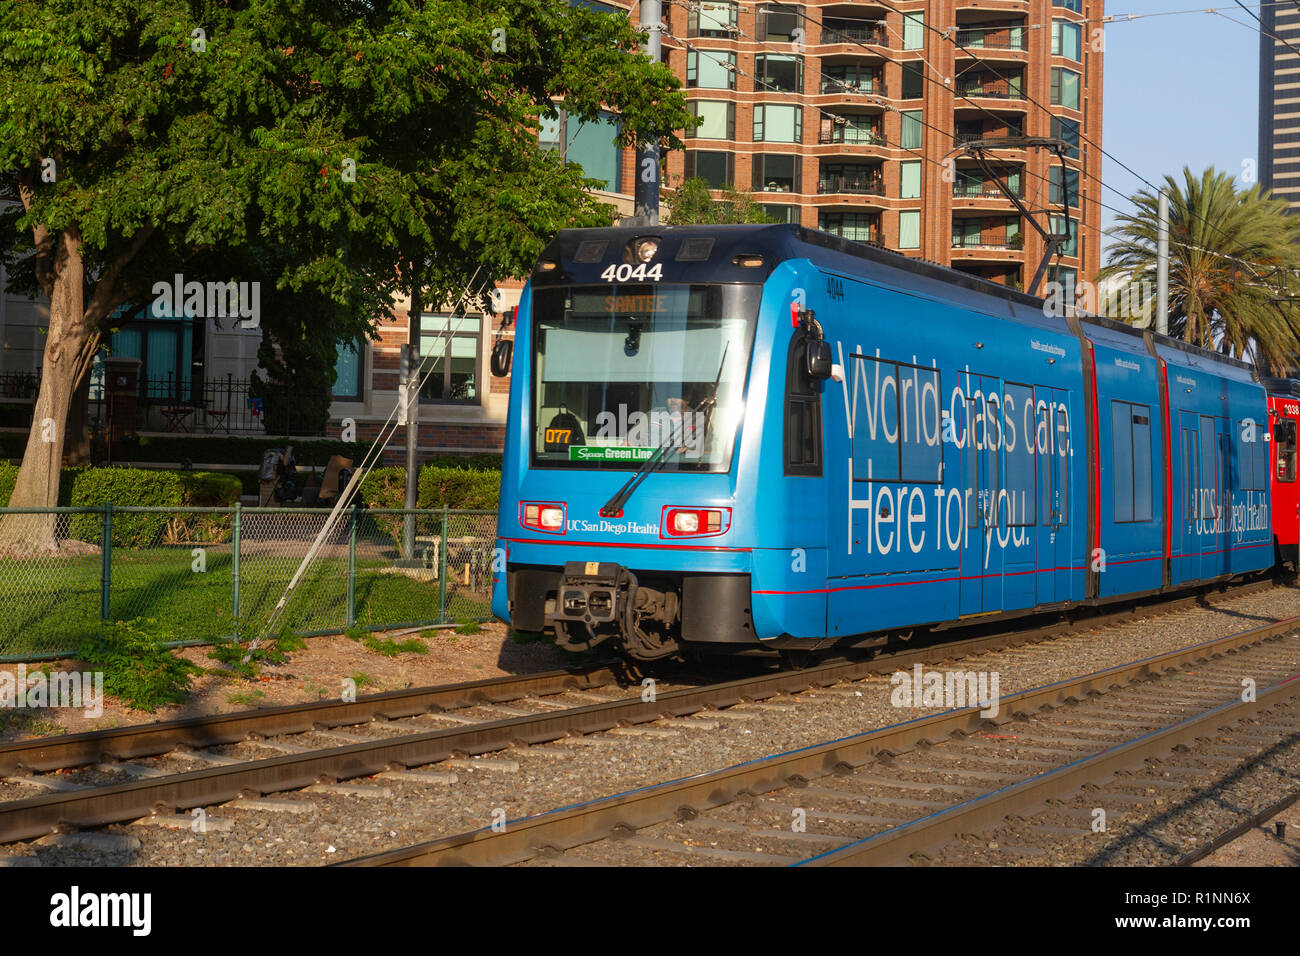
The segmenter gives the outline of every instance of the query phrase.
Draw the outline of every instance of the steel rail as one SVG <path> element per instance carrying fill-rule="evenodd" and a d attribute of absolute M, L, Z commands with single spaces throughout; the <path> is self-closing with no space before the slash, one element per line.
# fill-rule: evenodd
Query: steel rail
<path fill-rule="evenodd" d="M 603 663 L 591 667 L 563 669 L 522 676 L 510 676 L 360 696 L 354 701 L 329 700 L 149 723 L 50 738 L 33 738 L 0 745 L 0 776 L 26 771 L 46 771 L 74 767 L 113 759 L 122 760 L 163 754 L 182 746 L 200 748 L 243 741 L 253 734 L 264 736 L 301 733 L 320 728 L 362 723 L 378 718 L 396 718 L 480 704 L 516 700 L 529 695 L 557 694 L 567 690 L 593 689 L 616 680 L 620 671 L 614 665 Z"/>
<path fill-rule="evenodd" d="M 503 831 L 486 828 L 350 860 L 338 865 L 373 866 L 494 865 L 522 862 L 547 851 L 560 851 L 608 837 L 615 830 L 635 830 L 669 820 L 683 810 L 697 812 L 726 804 L 745 793 L 759 793 L 804 784 L 809 779 L 858 767 L 881 753 L 897 753 L 956 734 L 974 732 L 987 724 L 979 705 L 920 718 L 729 767 L 507 822 Z M 1170 671 L 1190 663 L 1277 638 L 1300 629 L 1300 618 L 1289 619 L 1001 698 L 996 723 Z M 896 829 L 921 835 L 887 843 L 897 849 L 895 857 L 933 843 L 941 829 L 923 820 Z M 1299 678 L 1260 694 L 1260 701 L 1274 701 L 1283 695 L 1300 692 Z M 1140 745 L 1143 739 L 1105 752 L 1109 754 Z M 976 824 L 962 819 L 957 832 Z M 851 859 L 847 856 L 821 858 L 829 862 Z M 1257 712 L 1263 704 L 1241 714 Z"/>
<path fill-rule="evenodd" d="M 798 865 L 829 866 L 898 865 L 906 862 L 915 853 L 941 845 L 968 833 L 1002 822 L 1008 815 L 1038 807 L 1046 800 L 1071 794 L 1084 785 L 1142 765 L 1147 760 L 1267 710 L 1300 694 L 1300 673 L 1265 689 L 1254 700 L 1225 703 L 1164 728 L 1015 784 L 811 858 Z"/>
<path fill-rule="evenodd" d="M 1173 865 L 1177 867 L 1187 867 L 1203 859 L 1284 811 L 1300 800 L 1300 792 L 1296 792 L 1276 802 L 1262 810 L 1177 860 Z"/>
<path fill-rule="evenodd" d="M 1040 627 L 924 646 L 867 660 L 840 660 L 800 670 L 775 672 L 657 694 L 647 701 L 641 696 L 465 726 L 411 734 L 153 778 L 66 791 L 0 803 L 0 843 L 30 838 L 61 830 L 90 827 L 137 819 L 158 811 L 188 810 L 237 798 L 300 788 L 319 782 L 374 775 L 385 770 L 435 763 L 455 756 L 484 754 L 520 744 L 536 744 L 699 711 L 852 680 L 912 666 L 1046 639 L 1204 600 L 1200 594 L 1171 601 Z M 254 733 L 282 733 L 265 720 L 269 716 L 305 730 L 326 720 L 335 725 L 366 720 L 354 709 L 348 717 L 335 701 L 223 716 L 217 718 L 227 743 Z M 122 751 L 134 756 L 164 752 L 186 741 L 164 734 L 151 742 L 147 730 L 160 724 L 103 732 L 136 749 Z M 514 678 L 452 686 L 471 701 Z M 390 697 L 416 692 L 394 692 L 367 698 L 374 713 L 390 713 L 397 702 L 376 703 Z M 35 755 L 60 743 L 59 739 L 23 742 L 24 754 Z M 209 734 L 204 718 L 192 718 L 187 733 Z M 1238 588 L 1233 594 L 1268 586 L 1264 581 Z M 82 742 L 92 750 L 99 744 L 89 739 Z"/>
<path fill-rule="evenodd" d="M 71 768 L 112 760 L 128 760 L 165 754 L 179 747 L 200 748 L 240 742 L 251 735 L 272 736 L 368 722 L 376 717 L 392 719 L 487 702 L 503 703 L 531 695 L 544 695 L 605 685 L 626 674 L 620 664 L 607 661 L 593 666 L 364 695 L 353 702 L 328 700 L 231 713 L 191 717 L 46 738 L 32 738 L 0 745 L 0 776 Z M 1226 601 L 1276 586 L 1272 579 L 1231 586 L 1213 595 L 1196 594 L 1027 629 L 964 639 L 925 644 L 876 657 L 861 673 L 867 674 L 1037 641 L 1111 624 L 1145 613 L 1169 613 L 1211 598 Z M 799 672 L 817 681 L 819 671 L 815 666 Z"/>

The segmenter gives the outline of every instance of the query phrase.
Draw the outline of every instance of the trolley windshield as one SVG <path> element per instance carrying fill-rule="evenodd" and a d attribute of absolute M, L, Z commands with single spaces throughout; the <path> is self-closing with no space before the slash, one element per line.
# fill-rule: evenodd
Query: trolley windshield
<path fill-rule="evenodd" d="M 672 442 L 663 471 L 727 471 L 739 422 L 761 287 L 756 285 L 623 285 L 540 289 L 534 293 L 533 464 L 539 466 L 620 469 L 638 469 L 662 443 Z"/>

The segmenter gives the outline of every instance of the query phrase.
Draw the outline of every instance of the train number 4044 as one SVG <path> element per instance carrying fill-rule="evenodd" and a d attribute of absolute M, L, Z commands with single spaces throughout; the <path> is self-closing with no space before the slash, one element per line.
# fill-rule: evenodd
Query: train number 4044
<path fill-rule="evenodd" d="M 609 282 L 646 281 L 659 281 L 662 277 L 662 263 L 657 263 L 649 267 L 644 263 L 633 266 L 627 263 L 608 266 L 601 274 L 602 279 Z"/>

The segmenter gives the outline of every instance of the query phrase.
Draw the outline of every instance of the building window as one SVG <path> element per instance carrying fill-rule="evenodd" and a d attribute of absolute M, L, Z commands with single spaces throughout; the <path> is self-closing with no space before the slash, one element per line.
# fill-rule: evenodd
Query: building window
<path fill-rule="evenodd" d="M 1053 116 L 1051 120 L 1051 138 L 1060 139 L 1067 143 L 1070 147 L 1067 152 L 1068 157 L 1075 159 L 1079 158 L 1079 121 Z"/>
<path fill-rule="evenodd" d="M 1063 200 L 1061 186 L 1062 168 L 1058 165 L 1049 166 L 1049 204 L 1056 206 L 1061 206 Z M 1066 168 L 1066 179 L 1069 195 L 1069 204 L 1072 209 L 1080 207 L 1079 186 L 1079 174 L 1077 170 Z"/>
<path fill-rule="evenodd" d="M 909 62 L 902 65 L 901 99 L 917 99 L 923 96 L 924 83 L 923 64 L 916 62 Z"/>
<path fill-rule="evenodd" d="M 1053 0 L 1053 6 L 1058 7 L 1078 13 L 1082 13 L 1082 0 Z"/>
<path fill-rule="evenodd" d="M 921 194 L 921 161 L 908 161 L 899 163 L 900 173 L 900 198 L 906 199 L 913 198 L 919 198 Z"/>
<path fill-rule="evenodd" d="M 920 245 L 920 210 L 904 210 L 899 212 L 899 230 L 898 249 L 918 249 Z"/>
<path fill-rule="evenodd" d="M 332 389 L 332 396 L 334 400 L 358 401 L 362 397 L 361 383 L 363 366 L 363 347 L 354 342 L 339 342 L 336 363 L 336 377 Z"/>
<path fill-rule="evenodd" d="M 720 189 L 731 185 L 734 180 L 734 157 L 732 153 L 696 150 L 687 150 L 685 154 L 685 177 L 690 178 L 697 177 L 705 179 L 713 189 Z"/>
<path fill-rule="evenodd" d="M 602 114 L 601 118 L 592 122 L 585 122 L 561 110 L 556 118 L 542 118 L 538 141 L 544 150 L 556 152 L 563 161 L 581 166 L 584 176 L 599 181 L 599 188 L 617 192 L 620 178 L 621 151 L 616 144 L 621 124 L 610 114 Z"/>
<path fill-rule="evenodd" d="M 1082 29 L 1080 25 L 1061 20 L 1052 20 L 1051 54 L 1077 61 L 1081 61 L 1081 41 Z"/>
<path fill-rule="evenodd" d="M 800 224 L 799 207 L 787 205 L 762 204 L 762 208 L 764 213 L 770 221 L 778 223 L 787 223 Z"/>
<path fill-rule="evenodd" d="M 919 12 L 903 14 L 903 50 L 921 50 L 924 46 L 924 12 Z"/>
<path fill-rule="evenodd" d="M 977 248 L 983 243 L 981 219 L 964 218 L 955 220 L 953 226 L 953 237 L 952 244 L 954 248 Z"/>
<path fill-rule="evenodd" d="M 737 31 L 737 22 L 738 4 L 731 2 L 700 2 L 697 6 L 688 7 L 688 36 L 724 38 L 733 37 Z"/>
<path fill-rule="evenodd" d="M 796 30 L 803 30 L 803 20 L 801 8 L 795 5 L 769 4 L 759 8 L 756 20 L 756 40 L 760 42 L 767 41 L 776 41 L 791 42 L 804 35 L 803 31 L 797 34 Z"/>
<path fill-rule="evenodd" d="M 754 106 L 753 141 L 758 142 L 774 142 L 799 143 L 802 139 L 802 108 L 797 106 L 762 104 Z"/>
<path fill-rule="evenodd" d="M 884 94 L 883 84 L 872 65 L 860 63 L 826 66 L 821 84 L 821 93 L 847 92 Z"/>
<path fill-rule="evenodd" d="M 1062 289 L 1061 302 L 1068 306 L 1073 306 L 1076 301 L 1075 297 L 1077 278 L 1077 269 L 1071 267 L 1053 266 L 1048 267 L 1047 279 L 1048 283 L 1058 283 Z"/>
<path fill-rule="evenodd" d="M 717 51 L 700 51 L 692 50 L 688 52 L 687 67 L 687 86 L 693 88 L 722 89 L 736 89 L 736 54 Z"/>
<path fill-rule="evenodd" d="M 767 55 L 755 56 L 755 90 L 762 91 L 802 92 L 802 57 L 791 55 Z"/>
<path fill-rule="evenodd" d="M 1066 236 L 1060 247 L 1062 255 L 1073 256 L 1077 255 L 1078 221 L 1070 218 L 1068 222 L 1064 217 L 1057 215 L 1051 215 L 1049 219 L 1051 234 L 1058 236 Z"/>
<path fill-rule="evenodd" d="M 724 139 L 729 140 L 734 139 L 735 105 L 731 102 L 694 100 L 689 103 L 690 112 L 703 121 L 700 126 L 686 131 L 686 138 Z"/>
<path fill-rule="evenodd" d="M 879 242 L 879 215 L 866 213 L 823 213 L 819 215 L 818 228 L 822 231 L 854 241 Z"/>
<path fill-rule="evenodd" d="M 1060 68 L 1053 68 L 1051 72 L 1051 104 L 1075 109 L 1079 109 L 1079 88 L 1080 74 L 1071 70 Z"/>
<path fill-rule="evenodd" d="M 757 154 L 753 160 L 753 192 L 783 192 L 800 193 L 800 168 L 799 157 L 792 155 L 768 154 Z"/>
<path fill-rule="evenodd" d="M 904 149 L 918 149 L 922 147 L 923 140 L 922 131 L 922 110 L 906 111 L 901 113 L 901 144 Z"/>
<path fill-rule="evenodd" d="M 482 319 L 476 316 L 422 315 L 420 335 L 421 374 L 424 384 L 420 391 L 420 402 L 427 403 L 477 404 L 479 400 L 478 370 Z"/>

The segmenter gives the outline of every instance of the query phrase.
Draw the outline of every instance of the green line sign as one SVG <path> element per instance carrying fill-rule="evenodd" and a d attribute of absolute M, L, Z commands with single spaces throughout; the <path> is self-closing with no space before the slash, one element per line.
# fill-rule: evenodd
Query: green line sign
<path fill-rule="evenodd" d="M 613 462 L 622 463 L 647 461 L 654 453 L 655 449 L 646 447 L 602 446 L 571 445 L 568 449 L 570 461 L 589 462 Z"/>

